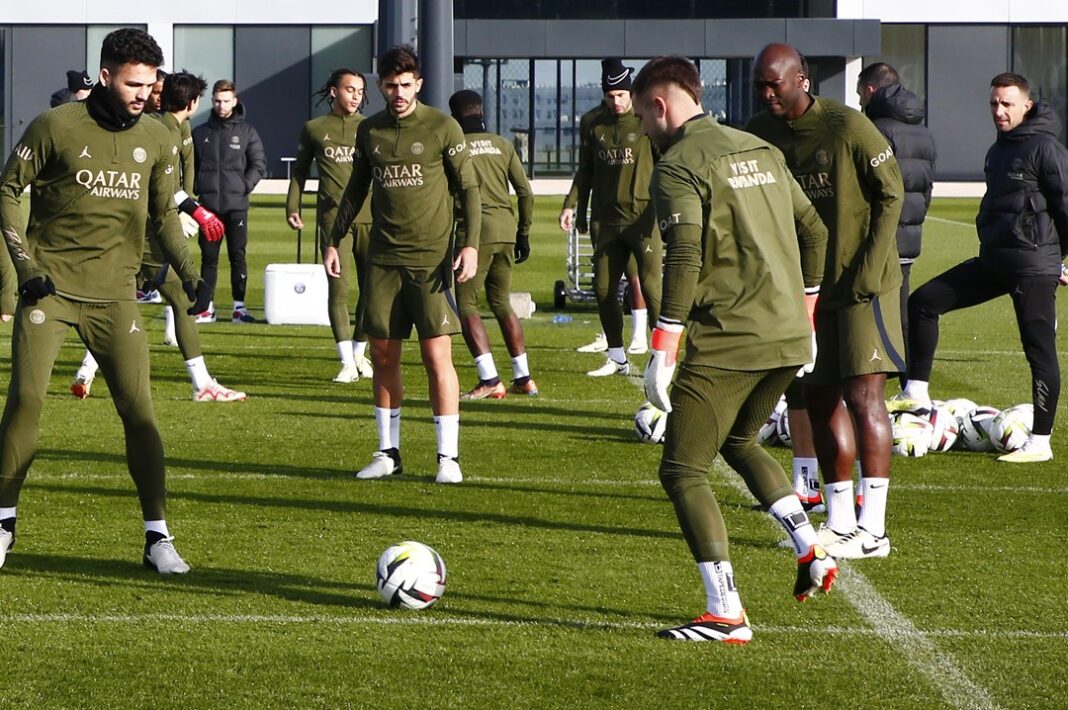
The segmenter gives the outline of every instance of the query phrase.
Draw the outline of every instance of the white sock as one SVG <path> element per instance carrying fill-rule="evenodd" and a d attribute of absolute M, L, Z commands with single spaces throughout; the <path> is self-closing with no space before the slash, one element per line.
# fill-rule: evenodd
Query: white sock
<path fill-rule="evenodd" d="M 367 340 L 361 341 L 352 341 L 353 345 L 353 354 L 355 358 L 365 357 L 366 347 L 367 349 Z"/>
<path fill-rule="evenodd" d="M 730 561 L 718 562 L 697 562 L 705 586 L 706 596 L 706 610 L 715 616 L 728 619 L 735 619 L 741 616 L 743 611 L 739 595 L 735 585 L 732 565 Z"/>
<path fill-rule="evenodd" d="M 609 347 L 607 353 L 608 357 L 617 364 L 622 364 L 627 362 L 627 358 L 623 347 Z"/>
<path fill-rule="evenodd" d="M 172 342 L 176 341 L 175 320 L 173 307 L 168 305 L 164 309 L 165 324 L 164 335 L 164 339 L 167 341 Z"/>
<path fill-rule="evenodd" d="M 805 500 L 813 499 L 818 495 L 819 491 L 818 462 L 816 458 L 800 457 L 794 457 L 792 462 L 793 470 L 793 487 L 798 496 Z"/>
<path fill-rule="evenodd" d="M 847 533 L 853 531 L 857 525 L 854 496 L 854 486 L 852 481 L 827 483 L 824 487 L 824 496 L 827 508 L 828 519 L 826 525 L 837 533 Z"/>
<path fill-rule="evenodd" d="M 81 365 L 76 374 L 80 376 L 84 376 L 85 379 L 90 379 L 94 378 L 99 368 L 99 365 L 91 353 L 87 349 Z"/>
<path fill-rule="evenodd" d="M 527 354 L 525 352 L 512 358 L 513 375 L 513 379 L 518 379 L 530 376 Z"/>
<path fill-rule="evenodd" d="M 244 302 L 242 301 L 236 301 L 235 299 L 234 304 L 234 309 L 235 311 L 240 310 L 244 310 L 246 306 Z"/>
<path fill-rule="evenodd" d="M 770 506 L 769 511 L 782 526 L 790 537 L 795 549 L 796 557 L 800 559 L 809 554 L 812 546 L 818 544 L 818 537 L 809 519 L 802 506 L 800 499 L 795 495 L 788 495 L 776 501 Z"/>
<path fill-rule="evenodd" d="M 16 507 L 0 507 L 0 519 L 15 518 L 16 516 Z"/>
<path fill-rule="evenodd" d="M 165 537 L 170 537 L 169 531 L 165 520 L 144 520 L 144 526 L 145 532 L 156 532 L 163 535 Z"/>
<path fill-rule="evenodd" d="M 391 448 L 399 448 L 400 420 L 400 409 L 381 408 L 376 406 L 374 409 L 375 413 L 376 424 L 379 440 L 379 450 L 387 450 Z"/>
<path fill-rule="evenodd" d="M 453 415 L 438 415 L 433 417 L 434 421 L 437 440 L 438 454 L 458 459 L 459 414 Z"/>
<path fill-rule="evenodd" d="M 185 361 L 189 376 L 195 391 L 198 392 L 209 386 L 212 380 L 203 356 L 198 357 Z"/>
<path fill-rule="evenodd" d="M 342 364 L 346 366 L 355 366 L 353 341 L 349 340 L 344 340 L 336 342 L 337 351 Z"/>
<path fill-rule="evenodd" d="M 496 379 L 500 379 L 494 362 L 492 353 L 487 352 L 476 357 L 474 361 L 481 381 L 486 382 Z"/>
<path fill-rule="evenodd" d="M 928 389 L 930 384 L 925 381 L 909 379 L 903 391 L 910 398 L 922 400 L 930 400 Z"/>
<path fill-rule="evenodd" d="M 632 341 L 638 340 L 643 342 L 647 340 L 648 317 L 648 313 L 647 309 L 632 309 L 631 313 L 633 329 L 632 334 Z"/>
<path fill-rule="evenodd" d="M 885 535 L 885 516 L 889 478 L 882 478 L 868 477 L 863 480 L 861 491 L 863 496 L 863 502 L 859 516 L 858 525 L 877 537 Z"/>

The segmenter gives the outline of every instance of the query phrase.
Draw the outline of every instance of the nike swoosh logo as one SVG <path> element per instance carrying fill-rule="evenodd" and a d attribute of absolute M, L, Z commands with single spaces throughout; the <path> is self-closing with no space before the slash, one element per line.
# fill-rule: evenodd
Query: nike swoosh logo
<path fill-rule="evenodd" d="M 840 488 L 832 487 L 832 492 L 835 493 L 841 493 L 846 491 L 850 488 L 847 486 L 845 486 Z"/>
<path fill-rule="evenodd" d="M 880 489 L 886 487 L 887 484 L 869 484 L 869 488 L 872 489 Z"/>
<path fill-rule="evenodd" d="M 877 544 L 870 547 L 862 543 L 861 550 L 863 554 L 868 554 L 878 550 L 882 546 Z"/>

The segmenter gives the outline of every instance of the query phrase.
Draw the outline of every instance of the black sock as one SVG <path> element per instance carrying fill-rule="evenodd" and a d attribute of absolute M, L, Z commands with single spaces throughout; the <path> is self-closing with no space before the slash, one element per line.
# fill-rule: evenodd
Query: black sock
<path fill-rule="evenodd" d="M 150 546 L 168 537 L 159 532 L 150 530 L 145 532 L 146 545 Z"/>
<path fill-rule="evenodd" d="M 10 517 L 8 518 L 0 519 L 0 528 L 4 529 L 14 535 L 16 531 L 16 517 Z"/>
<path fill-rule="evenodd" d="M 531 380 L 531 376 L 527 375 L 529 376 L 519 377 L 521 378 L 515 378 L 513 381 L 514 384 L 520 386 L 527 384 Z"/>

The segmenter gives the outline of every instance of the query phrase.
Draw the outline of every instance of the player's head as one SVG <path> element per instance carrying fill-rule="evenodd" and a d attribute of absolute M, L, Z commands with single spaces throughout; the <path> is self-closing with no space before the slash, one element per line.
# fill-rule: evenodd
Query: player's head
<path fill-rule="evenodd" d="M 220 119 L 227 119 L 232 115 L 239 99 L 236 90 L 236 86 L 232 81 L 225 79 L 220 79 L 213 84 L 212 93 L 212 110 Z"/>
<path fill-rule="evenodd" d="M 653 59 L 639 72 L 633 86 L 634 109 L 641 121 L 643 130 L 654 143 L 663 146 L 685 121 L 702 112 L 701 99 L 701 83 L 699 71 L 692 61 L 682 56 L 661 56 Z"/>
<path fill-rule="evenodd" d="M 801 71 L 803 78 L 801 85 L 802 89 L 806 92 L 810 91 L 811 83 L 811 78 L 809 64 L 806 56 L 802 52 L 798 51 L 798 56 L 800 61 Z"/>
<path fill-rule="evenodd" d="M 621 59 L 617 58 L 602 59 L 601 85 L 605 104 L 616 116 L 628 112 L 632 107 L 632 98 L 631 93 L 633 68 L 623 66 Z"/>
<path fill-rule="evenodd" d="M 804 85 L 808 77 L 802 70 L 801 59 L 796 49 L 787 44 L 773 43 L 764 47 L 754 59 L 752 80 L 755 91 L 770 114 L 781 117 L 796 118 L 808 108 L 807 94 Z"/>
<path fill-rule="evenodd" d="M 386 101 L 388 110 L 396 117 L 405 117 L 415 110 L 417 93 L 421 90 L 423 81 L 421 77 L 419 58 L 410 46 L 403 45 L 393 47 L 382 54 L 378 61 L 379 80 L 378 85 Z"/>
<path fill-rule="evenodd" d="M 182 111 L 195 112 L 200 100 L 207 88 L 207 82 L 201 77 L 184 70 L 170 74 L 164 79 L 161 97 L 162 110 L 171 113 L 177 113 Z"/>
<path fill-rule="evenodd" d="M 121 28 L 108 34 L 102 42 L 100 58 L 100 82 L 123 107 L 130 116 L 138 116 L 143 112 L 156 79 L 157 68 L 163 63 L 163 54 L 155 40 L 144 31 L 136 28 Z"/>
<path fill-rule="evenodd" d="M 67 87 L 72 96 L 74 101 L 80 101 L 86 98 L 90 92 L 92 87 L 92 81 L 87 72 L 83 70 L 72 70 L 66 71 L 67 81 Z"/>
<path fill-rule="evenodd" d="M 866 107 L 870 102 L 873 95 L 881 88 L 901 83 L 900 78 L 897 71 L 890 65 L 884 62 L 877 62 L 868 65 L 859 73 L 856 89 L 861 107 Z"/>
<path fill-rule="evenodd" d="M 468 89 L 464 89 L 455 93 L 450 97 L 448 102 L 451 115 L 461 126 L 465 133 L 485 131 L 483 99 L 478 92 Z"/>
<path fill-rule="evenodd" d="M 996 76 L 991 80 L 990 106 L 992 117 L 997 130 L 1001 132 L 1007 132 L 1016 128 L 1024 122 L 1034 105 L 1030 95 L 1030 84 L 1026 78 L 1018 74 L 1007 72 Z"/>
<path fill-rule="evenodd" d="M 156 81 L 153 85 L 146 107 L 146 111 L 153 113 L 160 113 L 162 110 L 162 100 L 161 98 L 163 89 L 164 81 L 168 73 L 161 69 L 157 68 L 156 77 Z"/>
<path fill-rule="evenodd" d="M 319 97 L 316 105 L 326 101 L 337 114 L 350 116 L 358 112 L 363 106 L 365 102 L 366 79 L 362 73 L 346 68 L 339 68 L 332 72 L 325 83 L 313 94 Z"/>

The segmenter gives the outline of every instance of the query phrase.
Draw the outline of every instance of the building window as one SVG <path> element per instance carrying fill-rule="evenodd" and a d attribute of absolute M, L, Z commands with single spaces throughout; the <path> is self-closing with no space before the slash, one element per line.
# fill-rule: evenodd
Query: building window
<path fill-rule="evenodd" d="M 1061 119 L 1061 133 L 1059 137 L 1062 143 L 1066 142 L 1066 121 L 1068 117 L 1068 28 L 1061 26 L 1017 26 L 1012 29 L 1012 63 L 1013 71 L 1026 77 L 1031 85 L 1031 96 L 1036 102 L 1040 100 L 1050 105 Z"/>
<path fill-rule="evenodd" d="M 336 26 L 311 27 L 311 86 L 316 89 L 323 85 L 335 69 L 346 68 L 366 74 L 372 71 L 373 40 L 373 27 L 369 25 L 340 27 Z M 311 102 L 313 116 L 323 114 L 325 104 L 315 107 L 318 96 L 313 96 Z M 375 87 L 366 87 L 368 91 L 376 90 Z"/>
<path fill-rule="evenodd" d="M 174 70 L 186 70 L 203 77 L 207 82 L 209 91 L 216 80 L 223 79 L 234 80 L 234 32 L 231 26 L 177 25 L 174 28 Z M 206 96 L 200 103 L 197 113 L 191 118 L 191 123 L 195 126 L 205 122 L 210 113 L 212 104 L 210 96 Z"/>
<path fill-rule="evenodd" d="M 918 24 L 883 24 L 881 28 L 881 54 L 877 56 L 864 56 L 864 66 L 877 62 L 884 62 L 894 67 L 900 76 L 902 85 L 914 93 L 926 103 L 926 63 L 927 57 L 926 26 Z M 855 83 L 856 77 L 850 77 Z"/>

